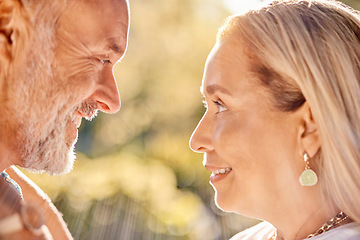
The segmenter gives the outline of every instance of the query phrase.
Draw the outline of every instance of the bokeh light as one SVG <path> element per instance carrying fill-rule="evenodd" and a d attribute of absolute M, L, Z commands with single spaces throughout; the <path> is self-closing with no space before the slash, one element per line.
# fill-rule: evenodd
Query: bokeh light
<path fill-rule="evenodd" d="M 262 6 L 264 6 L 267 2 L 271 2 L 268 0 L 223 0 L 224 4 L 228 10 L 235 14 L 242 14 L 250 10 L 253 10 L 258 9 Z"/>

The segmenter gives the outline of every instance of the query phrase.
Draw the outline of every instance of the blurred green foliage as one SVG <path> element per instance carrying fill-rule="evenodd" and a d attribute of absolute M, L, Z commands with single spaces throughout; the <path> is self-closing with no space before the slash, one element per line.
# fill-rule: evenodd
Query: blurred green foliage
<path fill-rule="evenodd" d="M 214 191 L 208 183 L 210 174 L 202 167 L 202 155 L 191 152 L 188 146 L 189 137 L 204 111 L 199 90 L 205 60 L 215 41 L 217 29 L 229 14 L 218 0 L 131 0 L 131 26 L 128 50 L 122 62 L 117 64 L 114 69 L 123 105 L 119 113 L 112 115 L 101 114 L 92 122 L 84 122 L 80 130 L 77 148 L 77 159 L 73 172 L 56 178 L 44 174 L 30 176 L 51 197 L 64 216 L 75 239 L 209 239 L 227 239 L 237 232 L 257 222 L 234 214 L 225 214 L 216 209 L 213 202 Z M 360 9 L 358 0 L 343 1 Z"/>

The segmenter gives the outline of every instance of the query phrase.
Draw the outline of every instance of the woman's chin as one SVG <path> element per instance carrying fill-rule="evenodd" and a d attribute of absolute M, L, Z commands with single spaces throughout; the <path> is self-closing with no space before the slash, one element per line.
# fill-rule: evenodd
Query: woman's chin
<path fill-rule="evenodd" d="M 236 207 L 232 206 L 234 203 L 234 201 L 229 200 L 231 199 L 226 199 L 226 197 L 219 196 L 219 195 L 216 191 L 215 196 L 215 205 L 221 210 L 225 212 L 234 212 L 235 208 Z"/>

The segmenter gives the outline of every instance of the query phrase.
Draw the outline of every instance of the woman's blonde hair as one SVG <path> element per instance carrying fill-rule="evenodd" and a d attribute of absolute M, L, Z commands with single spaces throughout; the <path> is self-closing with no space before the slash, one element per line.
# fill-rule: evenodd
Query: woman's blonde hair
<path fill-rule="evenodd" d="M 321 149 L 311 161 L 316 162 L 315 168 L 318 174 L 324 199 L 330 206 L 334 205 L 348 214 L 354 220 L 360 224 L 360 18 L 355 10 L 339 2 L 327 0 L 286 0 L 273 2 L 269 5 L 259 10 L 249 12 L 243 15 L 230 17 L 219 31 L 218 36 L 218 41 L 237 38 L 246 45 L 249 55 L 251 71 L 255 73 L 262 84 L 269 89 L 272 94 L 275 106 L 282 111 L 295 111 L 306 101 L 310 106 L 314 120 L 317 124 L 321 142 Z"/>

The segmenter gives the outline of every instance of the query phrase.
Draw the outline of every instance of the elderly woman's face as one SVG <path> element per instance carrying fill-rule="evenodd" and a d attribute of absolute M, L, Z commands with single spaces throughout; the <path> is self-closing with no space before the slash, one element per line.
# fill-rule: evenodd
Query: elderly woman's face
<path fill-rule="evenodd" d="M 204 164 L 207 169 L 212 172 L 211 183 L 216 192 L 216 201 L 219 207 L 227 211 L 233 211 L 256 217 L 268 207 L 270 198 L 279 197 L 293 187 L 293 183 L 298 183 L 302 161 L 292 161 L 292 159 L 299 159 L 297 144 L 297 132 L 298 120 L 295 113 L 281 112 L 274 107 L 270 95 L 264 87 L 260 86 L 259 81 L 251 70 L 251 64 L 241 44 L 228 41 L 217 43 L 207 59 L 202 88 L 206 103 L 206 111 L 193 134 L 190 141 L 190 146 L 194 151 L 204 153 Z"/>

